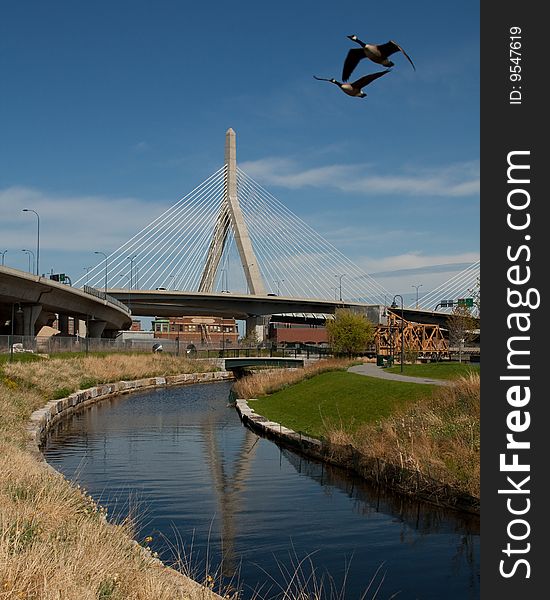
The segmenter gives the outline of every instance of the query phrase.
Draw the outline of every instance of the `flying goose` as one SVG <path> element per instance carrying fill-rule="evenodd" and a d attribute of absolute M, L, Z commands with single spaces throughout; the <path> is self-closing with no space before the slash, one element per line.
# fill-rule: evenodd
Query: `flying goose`
<path fill-rule="evenodd" d="M 313 77 L 318 80 L 331 82 L 336 85 L 345 93 L 350 96 L 364 98 L 367 94 L 361 89 L 376 79 L 391 71 L 389 69 L 384 71 L 374 73 L 364 76 L 357 80 L 351 83 L 342 83 L 333 78 L 327 79 L 314 76 Z"/>
<path fill-rule="evenodd" d="M 409 60 L 414 70 L 416 70 L 415 66 L 411 59 L 403 49 L 395 42 L 391 40 L 384 44 L 368 44 L 363 42 L 355 35 L 346 36 L 361 46 L 361 48 L 349 50 L 344 63 L 342 77 L 344 82 L 348 80 L 351 74 L 361 59 L 368 58 L 374 62 L 382 65 L 386 67 L 391 67 L 395 64 L 387 58 L 398 51 L 403 53 L 405 57 Z"/>

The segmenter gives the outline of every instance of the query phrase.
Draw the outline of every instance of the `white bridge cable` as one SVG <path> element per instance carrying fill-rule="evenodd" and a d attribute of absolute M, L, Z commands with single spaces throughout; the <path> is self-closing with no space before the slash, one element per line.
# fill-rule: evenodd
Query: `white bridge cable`
<path fill-rule="evenodd" d="M 425 306 L 435 305 L 443 300 L 450 299 L 455 299 L 454 296 L 457 292 L 464 292 L 468 293 L 474 286 L 479 275 L 479 261 L 461 271 L 427 294 L 422 299 L 422 304 Z"/>
<path fill-rule="evenodd" d="M 120 258 L 123 254 L 130 254 L 133 247 L 150 235 L 172 217 L 174 211 L 182 204 L 190 201 L 204 189 L 208 187 L 212 181 L 218 178 L 219 174 L 225 171 L 225 165 L 200 184 L 193 190 L 165 211 L 153 221 L 147 225 L 131 238 L 107 256 L 108 267 L 110 271 L 110 277 L 113 277 L 113 272 L 122 267 L 122 262 Z M 87 273 L 89 285 L 103 287 L 104 277 L 104 261 L 101 261 Z M 86 276 L 82 276 L 75 282 L 75 286 L 85 280 Z"/>
<path fill-rule="evenodd" d="M 480 261 L 477 261 L 427 294 L 422 299 L 422 306 L 426 308 L 434 308 L 443 300 L 455 300 L 459 297 L 468 296 L 476 286 L 480 271 Z"/>
<path fill-rule="evenodd" d="M 113 278 L 113 272 L 122 267 L 122 262 L 124 259 L 123 253 L 130 253 L 130 250 L 138 244 L 139 239 L 149 235 L 151 230 L 165 222 L 175 207 L 189 198 L 190 194 L 188 194 L 154 221 L 148 225 L 132 238 L 108 256 L 108 260 L 111 273 L 111 278 Z M 103 270 L 103 263 L 99 263 L 94 267 L 94 271 L 97 270 L 95 279 L 98 280 L 104 275 L 98 271 Z M 208 182 L 203 182 L 199 188 L 207 183 Z M 209 180 L 213 178 L 210 176 Z M 134 244 L 131 243 L 133 240 Z"/>
<path fill-rule="evenodd" d="M 243 211 L 248 217 L 249 229 L 253 232 L 255 247 L 262 256 L 266 253 L 261 248 L 269 239 L 271 244 L 270 249 L 282 250 L 275 261 L 272 255 L 270 264 L 284 265 L 290 262 L 295 268 L 290 270 L 276 269 L 277 279 L 298 279 L 299 283 L 292 294 L 309 297 L 318 296 L 332 300 L 331 290 L 336 286 L 334 276 L 342 275 L 347 277 L 342 287 L 346 292 L 343 296 L 351 300 L 349 291 L 359 299 L 368 302 L 378 302 L 390 294 L 371 277 L 354 264 L 310 227 L 242 171 L 238 169 L 241 186 L 240 200 Z M 296 271 L 297 248 L 301 250 L 300 260 L 304 267 L 298 268 L 298 276 L 292 274 L 292 270 Z M 371 285 L 366 288 L 357 284 L 356 279 L 363 279 Z M 258 211 L 262 217 L 260 225 L 254 216 Z M 277 240 L 284 240 L 284 245 L 277 244 Z M 306 288 L 303 283 L 304 280 L 309 282 Z M 267 227 L 267 231 L 260 229 Z"/>
<path fill-rule="evenodd" d="M 143 251 L 143 244 L 153 244 L 156 238 L 155 233 L 170 220 L 174 219 L 174 213 L 185 211 L 187 206 L 194 199 L 189 194 L 157 218 L 117 250 L 110 255 L 110 262 L 109 266 L 111 273 L 111 279 L 117 279 L 119 282 L 121 278 L 126 277 L 128 272 L 131 272 L 131 265 L 126 262 L 129 257 L 125 255 Z M 209 179 L 194 190 L 195 193 L 203 191 L 204 187 L 212 184 L 212 176 Z M 116 273 L 120 268 L 121 272 Z M 185 201 L 185 205 L 181 203 Z"/>
<path fill-rule="evenodd" d="M 268 199 L 270 206 L 274 205 L 278 207 L 291 218 L 292 229 L 297 233 L 297 240 L 305 239 L 303 230 L 310 232 L 311 236 L 308 240 L 309 246 L 306 250 L 306 255 L 313 256 L 311 240 L 315 240 L 320 243 L 321 267 L 316 262 L 317 277 L 320 276 L 326 280 L 328 275 L 328 281 L 333 282 L 331 278 L 327 265 L 331 264 L 337 270 L 342 271 L 342 267 L 346 268 L 346 274 L 348 277 L 348 290 L 350 284 L 349 277 L 354 276 L 370 280 L 378 289 L 380 295 L 389 293 L 380 286 L 369 276 L 362 271 L 334 247 L 327 242 L 306 224 L 289 211 L 267 192 L 258 186 L 264 192 L 264 196 Z M 364 289 L 355 287 L 355 291 L 364 294 Z M 340 263 L 336 261 L 336 255 L 340 259 Z M 312 266 L 311 259 L 308 266 Z M 323 295 L 327 294 L 326 288 Z"/>
<path fill-rule="evenodd" d="M 164 229 L 152 232 L 151 239 L 145 241 L 145 245 L 135 246 L 131 250 L 137 254 L 136 263 L 140 266 L 144 264 L 148 266 L 147 273 L 151 272 L 152 267 L 161 263 L 174 246 L 176 249 L 180 239 L 185 236 L 188 230 L 192 231 L 195 222 L 202 214 L 202 208 L 207 206 L 209 199 L 215 191 L 211 183 L 203 195 L 189 201 L 184 205 L 177 207 L 169 222 L 164 224 Z M 157 283 L 160 278 L 169 279 L 165 265 L 157 277 Z M 186 223 L 185 228 L 180 228 L 181 222 Z M 148 261 L 144 262 L 144 257 L 151 256 Z M 150 284 L 150 276 L 145 283 Z M 157 248 L 162 248 L 162 252 L 158 252 Z"/>
<path fill-rule="evenodd" d="M 180 289 L 186 291 L 198 291 L 202 277 L 210 279 L 218 290 L 228 291 L 230 271 L 234 282 L 240 277 L 240 285 L 246 283 L 226 198 L 227 165 L 224 165 L 117 249 L 107 256 L 108 270 L 108 287 L 118 286 L 128 280 L 128 287 Z M 237 182 L 238 198 L 266 289 L 283 296 L 336 300 L 340 288 L 343 300 L 380 304 L 392 297 L 388 291 L 245 173 L 237 167 Z M 447 292 L 461 289 L 479 274 L 479 263 L 454 277 L 445 284 Z M 106 262 L 102 260 L 78 280 L 75 285 L 87 278 L 90 286 L 104 288 Z M 422 297 L 422 305 L 441 299 L 441 287 Z"/>
<path fill-rule="evenodd" d="M 218 208 L 211 200 L 218 200 L 220 195 L 223 191 L 223 181 L 218 186 L 210 191 L 184 213 L 178 216 L 169 237 L 159 239 L 153 250 L 160 245 L 162 249 L 162 253 L 157 252 L 150 261 L 148 272 L 151 272 L 148 280 L 143 283 L 152 287 L 158 287 L 161 282 L 165 288 L 171 276 L 176 272 L 181 277 L 180 269 L 188 254 L 194 255 L 199 253 L 202 245 L 201 236 L 208 236 L 210 232 L 208 227 L 215 219 Z M 186 223 L 184 227 L 180 227 L 182 223 Z"/>
<path fill-rule="evenodd" d="M 309 250 L 303 244 L 300 238 L 291 248 L 292 254 L 288 252 L 289 223 L 283 223 L 279 217 L 271 212 L 269 205 L 264 198 L 258 198 L 256 190 L 250 188 L 247 180 L 240 180 L 241 186 L 250 191 L 250 195 L 241 194 L 244 201 L 243 208 L 244 213 L 253 208 L 258 210 L 251 211 L 248 220 L 249 228 L 255 240 L 273 240 L 272 246 L 283 251 L 278 255 L 263 244 L 257 242 L 255 246 L 258 256 L 263 258 L 261 265 L 263 271 L 267 271 L 271 280 L 278 280 L 287 283 L 286 289 L 293 289 L 293 295 L 310 297 L 314 295 L 309 291 L 302 291 L 305 281 L 311 282 L 311 271 L 302 270 L 301 275 L 287 269 L 296 266 L 297 256 L 297 250 L 304 250 L 301 259 Z M 269 227 L 269 231 L 265 232 L 261 228 L 264 224 Z M 258 214 L 263 216 L 259 222 L 254 216 Z M 281 241 L 285 240 L 286 246 Z"/>
<path fill-rule="evenodd" d="M 278 279 L 283 276 L 285 282 L 292 283 L 293 295 L 305 297 L 326 297 L 330 295 L 326 288 L 327 276 L 329 283 L 335 283 L 330 278 L 330 262 L 337 272 L 342 266 L 330 260 L 333 257 L 320 254 L 311 243 L 304 245 L 300 236 L 290 240 L 289 233 L 293 229 L 296 233 L 296 225 L 288 221 L 284 223 L 278 215 L 273 214 L 273 218 L 269 219 L 272 234 L 281 234 L 274 239 L 285 240 L 289 247 L 285 247 L 280 243 L 272 241 L 271 246 L 265 246 L 265 255 L 274 263 L 280 267 L 279 272 L 271 275 Z M 320 268 L 315 258 L 320 259 L 324 265 L 324 268 Z M 279 249 L 283 250 L 278 256 L 275 254 Z M 263 254 L 260 247 L 259 253 Z M 274 256 L 278 259 L 273 261 Z"/>
<path fill-rule="evenodd" d="M 136 259 L 136 264 L 140 270 L 145 266 L 146 270 L 141 276 L 145 278 L 142 281 L 145 287 L 154 285 L 151 280 L 155 271 L 157 275 L 156 284 L 159 279 L 159 270 L 153 271 L 153 269 L 164 261 L 166 256 L 170 256 L 171 250 L 178 247 L 186 231 L 194 224 L 193 220 L 196 216 L 201 207 L 201 203 L 196 203 L 191 206 L 188 206 L 186 211 L 174 216 L 172 220 L 164 229 L 157 232 L 154 238 L 144 247 L 143 245 L 138 247 L 133 250 L 137 254 Z M 186 229 L 182 230 L 179 225 L 186 216 L 189 216 Z M 168 266 L 164 265 L 163 269 L 160 273 L 162 277 Z M 208 200 L 201 199 L 202 204 Z"/>
<path fill-rule="evenodd" d="M 298 236 L 289 243 L 289 230 L 296 230 L 296 224 L 288 221 L 283 222 L 279 215 L 270 210 L 269 204 L 263 196 L 259 203 L 257 192 L 248 199 L 254 199 L 250 203 L 259 209 L 255 212 L 263 215 L 262 223 L 268 224 L 269 228 L 267 234 L 262 232 L 265 239 L 275 239 L 274 247 L 282 249 L 282 257 L 277 257 L 277 260 L 273 260 L 274 254 L 270 247 L 265 253 L 272 258 L 271 263 L 283 267 L 288 263 L 295 267 L 298 255 L 296 251 L 301 249 L 300 260 L 306 266 L 300 270 L 298 278 L 294 276 L 292 271 L 281 269 L 276 273 L 270 275 L 277 278 L 286 277 L 285 282 L 292 278 L 294 282 L 294 294 L 303 287 L 304 280 L 309 283 L 307 290 L 297 294 L 303 296 L 315 296 L 312 292 L 313 283 L 317 282 L 320 275 L 326 277 L 326 270 L 319 270 L 316 264 L 309 259 L 312 253 L 312 245 L 307 246 L 302 242 L 303 233 L 298 230 Z M 253 230 L 257 219 L 250 219 L 252 223 L 251 227 Z M 276 240 L 285 240 L 285 245 L 280 242 Z M 317 286 L 316 293 L 319 289 Z"/>
<path fill-rule="evenodd" d="M 193 193 L 186 196 L 171 207 L 117 250 L 110 255 L 110 280 L 119 283 L 122 278 L 129 278 L 127 273 L 131 273 L 131 265 L 128 261 L 128 254 L 137 254 L 135 261 L 138 270 L 143 264 L 147 267 L 151 258 L 144 260 L 149 255 L 153 255 L 155 249 L 172 240 L 177 233 L 181 223 L 185 223 L 195 215 L 202 213 L 196 209 L 201 208 L 205 197 L 209 197 L 220 183 L 220 173 L 223 169 L 215 173 L 216 177 L 210 177 L 195 189 Z M 191 223 L 180 230 L 182 235 L 190 228 Z M 160 252 L 161 257 L 167 252 Z M 146 273 L 151 269 L 146 268 Z M 169 279 L 168 274 L 165 279 Z"/>

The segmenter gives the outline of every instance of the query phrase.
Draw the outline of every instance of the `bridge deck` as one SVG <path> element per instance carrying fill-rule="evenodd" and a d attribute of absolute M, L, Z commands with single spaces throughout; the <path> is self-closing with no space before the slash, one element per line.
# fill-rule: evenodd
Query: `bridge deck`
<path fill-rule="evenodd" d="M 225 366 L 226 370 L 238 369 L 246 367 L 262 366 L 281 367 L 304 367 L 304 360 L 300 358 L 280 357 L 241 357 L 237 358 L 225 358 Z"/>

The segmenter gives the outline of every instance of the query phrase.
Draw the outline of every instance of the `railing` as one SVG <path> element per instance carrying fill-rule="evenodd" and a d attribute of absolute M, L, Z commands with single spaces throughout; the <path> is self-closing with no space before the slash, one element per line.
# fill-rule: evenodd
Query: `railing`
<path fill-rule="evenodd" d="M 162 352 L 199 358 L 278 357 L 297 357 L 309 359 L 314 359 L 332 356 L 331 350 L 327 348 L 318 348 L 310 346 L 305 348 L 265 347 L 249 347 L 243 346 L 231 348 L 218 348 L 196 345 L 193 350 L 188 350 L 186 344 L 175 340 L 156 338 L 151 338 L 144 340 L 133 339 L 129 340 L 72 336 L 68 337 L 56 336 L 40 336 L 0 335 L 0 355 L 29 353 L 42 354 L 103 352 L 154 352 L 154 346 L 162 345 Z"/>
<path fill-rule="evenodd" d="M 122 302 L 103 291 L 97 290 L 97 289 L 87 285 L 84 285 L 82 290 L 86 293 L 106 301 L 114 305 L 123 310 L 128 314 L 132 313 L 131 312 L 128 307 Z"/>

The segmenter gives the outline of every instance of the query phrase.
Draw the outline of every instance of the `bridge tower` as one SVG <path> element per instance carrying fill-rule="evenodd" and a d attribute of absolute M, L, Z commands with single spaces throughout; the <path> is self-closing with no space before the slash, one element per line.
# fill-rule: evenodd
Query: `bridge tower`
<path fill-rule="evenodd" d="M 199 292 L 212 292 L 215 278 L 226 243 L 230 227 L 232 229 L 249 291 L 252 295 L 265 295 L 266 291 L 245 220 L 239 202 L 237 186 L 236 135 L 233 129 L 229 128 L 226 133 L 225 144 L 225 162 L 226 168 L 223 200 L 220 209 L 210 244 L 205 265 L 199 285 Z M 263 318 L 251 317 L 246 320 L 247 334 L 254 328 L 258 339 L 264 340 Z"/>

